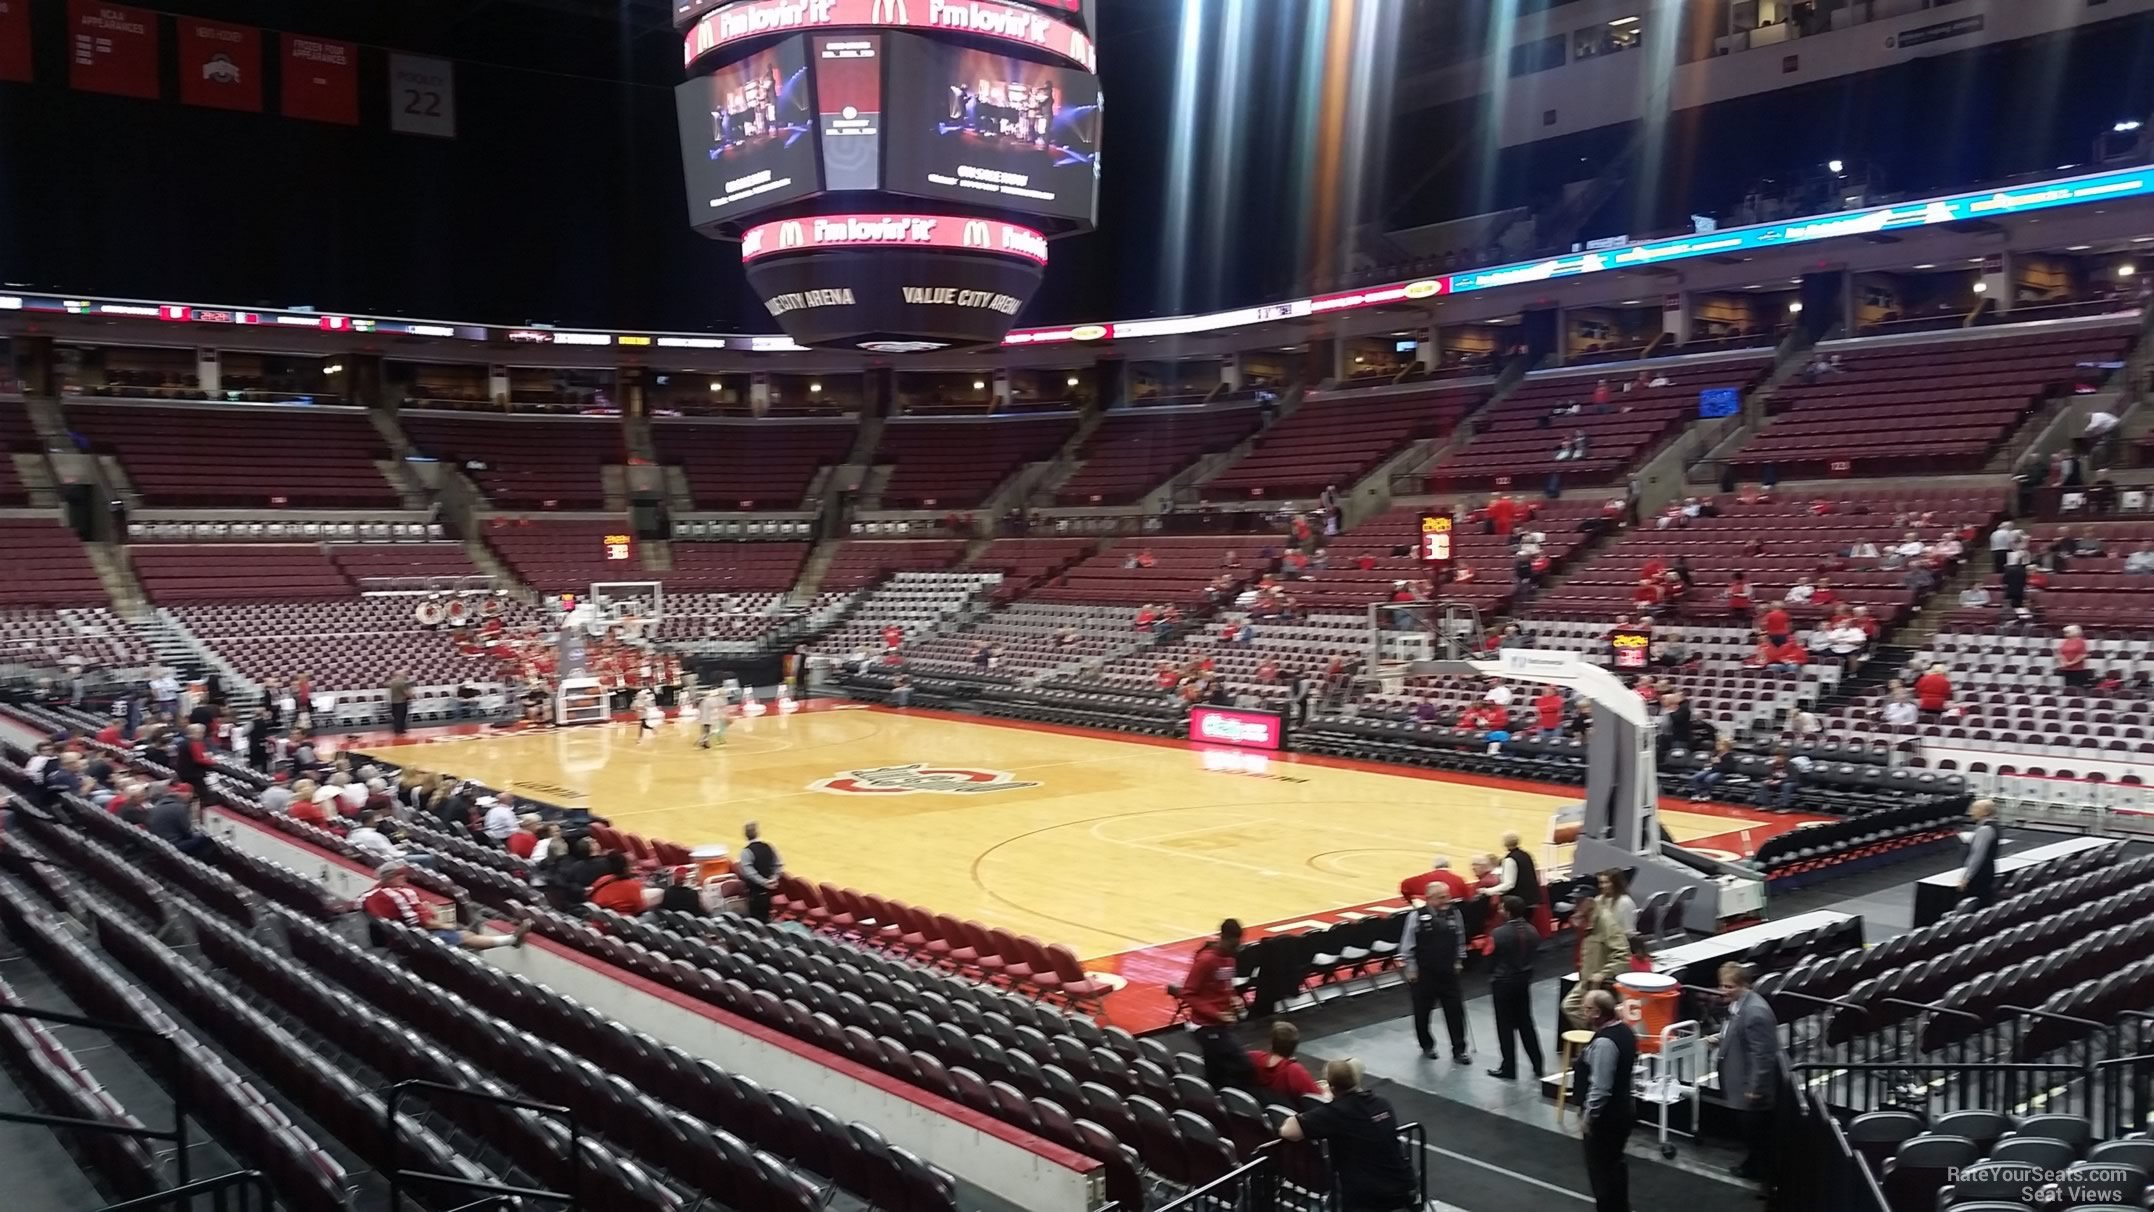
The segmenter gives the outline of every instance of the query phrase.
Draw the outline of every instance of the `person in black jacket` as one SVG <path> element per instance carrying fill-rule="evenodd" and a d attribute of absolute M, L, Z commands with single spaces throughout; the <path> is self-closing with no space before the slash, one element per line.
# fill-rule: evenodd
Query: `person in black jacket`
<path fill-rule="evenodd" d="M 1422 1206 L 1422 1194 L 1414 1169 L 1398 1139 L 1399 1119 L 1388 1102 L 1363 1088 L 1364 1072 L 1360 1060 L 1344 1058 L 1328 1062 L 1325 1074 L 1333 1099 L 1286 1118 L 1280 1125 L 1279 1136 L 1287 1142 L 1322 1141 L 1329 1144 L 1332 1169 L 1338 1181 L 1342 1212 L 1413 1212 Z"/>
<path fill-rule="evenodd" d="M 1544 1059 L 1530 1007 L 1530 988 L 1534 975 L 1534 961 L 1541 940 L 1528 920 L 1525 901 L 1514 895 L 1502 899 L 1506 920 L 1490 932 L 1491 961 L 1490 990 L 1499 1043 L 1500 1067 L 1488 1071 L 1490 1076 L 1508 1080 L 1516 1078 L 1515 1047 L 1522 1047 L 1534 1076 L 1544 1072 Z"/>

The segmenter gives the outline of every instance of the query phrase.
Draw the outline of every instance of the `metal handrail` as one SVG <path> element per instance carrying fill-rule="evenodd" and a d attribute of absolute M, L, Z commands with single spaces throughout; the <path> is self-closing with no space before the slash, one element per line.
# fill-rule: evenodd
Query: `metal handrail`
<path fill-rule="evenodd" d="M 48 1022 L 99 1031 L 109 1035 L 135 1036 L 157 1041 L 161 1048 L 160 1060 L 166 1089 L 173 1101 L 173 1127 L 168 1130 L 130 1127 L 108 1121 L 22 1112 L 0 1112 L 0 1121 L 91 1131 L 134 1138 L 169 1142 L 174 1146 L 176 1178 L 183 1187 L 191 1182 L 185 1092 L 188 1087 L 183 1070 L 183 1055 L 177 1041 L 169 1035 L 134 1024 L 96 1019 L 69 1013 L 35 1009 L 18 1005 L 0 1005 L 0 1015 Z"/>
<path fill-rule="evenodd" d="M 391 1085 L 383 1101 L 388 1148 L 388 1205 L 391 1212 L 400 1212 L 403 1206 L 403 1186 L 407 1180 L 444 1187 L 563 1204 L 571 1212 L 580 1212 L 582 1183 L 583 1150 L 575 1113 L 568 1107 L 462 1088 L 422 1079 L 408 1079 Z M 397 1106 L 407 1093 L 421 1091 L 539 1113 L 563 1120 L 569 1133 L 570 1193 L 469 1179 L 403 1168 L 398 1160 L 402 1138 Z"/>
<path fill-rule="evenodd" d="M 273 1194 L 264 1175 L 259 1170 L 235 1171 L 105 1207 L 98 1212 L 149 1212 L 153 1209 L 164 1210 L 171 1204 L 183 1212 L 193 1207 L 193 1200 L 198 1196 L 219 1194 L 227 1190 L 251 1187 L 256 1193 L 258 1202 L 252 1206 L 262 1212 L 269 1212 L 273 1205 Z M 220 1197 L 215 1206 L 222 1212 L 225 1204 Z"/>

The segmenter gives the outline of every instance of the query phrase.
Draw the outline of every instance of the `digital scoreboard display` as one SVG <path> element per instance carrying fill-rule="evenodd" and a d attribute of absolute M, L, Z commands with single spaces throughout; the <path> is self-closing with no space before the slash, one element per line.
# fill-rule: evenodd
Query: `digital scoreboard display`
<path fill-rule="evenodd" d="M 1422 563 L 1433 565 L 1449 564 L 1454 555 L 1455 521 L 1449 514 L 1424 513 L 1421 518 L 1417 556 Z"/>
<path fill-rule="evenodd" d="M 826 188 L 833 191 L 870 191 L 879 188 L 882 121 L 881 36 L 873 34 L 819 35 L 813 39 L 819 130 Z"/>
<path fill-rule="evenodd" d="M 699 226 L 815 194 L 822 189 L 805 37 L 795 37 L 677 86 L 676 104 L 691 225 Z"/>
<path fill-rule="evenodd" d="M 605 558 L 610 561 L 625 561 L 633 558 L 633 536 L 626 534 L 607 534 L 603 539 Z"/>
<path fill-rule="evenodd" d="M 1613 667 L 1620 671 L 1637 671 L 1648 667 L 1650 657 L 1651 637 L 1649 632 L 1636 629 L 1618 629 L 1612 633 L 1610 640 Z"/>
<path fill-rule="evenodd" d="M 885 36 L 883 188 L 888 191 L 1090 223 L 1094 216 L 1100 160 L 1101 97 L 1098 79 L 1089 73 L 911 36 Z"/>

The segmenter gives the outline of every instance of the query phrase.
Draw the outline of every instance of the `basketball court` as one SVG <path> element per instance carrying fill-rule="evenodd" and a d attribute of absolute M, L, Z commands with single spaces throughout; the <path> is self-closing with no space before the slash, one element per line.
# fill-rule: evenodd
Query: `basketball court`
<path fill-rule="evenodd" d="M 792 872 L 1068 945 L 1090 964 L 1142 980 L 1127 961 L 1162 947 L 1180 955 L 1228 915 L 1252 924 L 1294 925 L 1397 899 L 1398 883 L 1443 852 L 1463 874 L 1470 855 L 1497 850 L 1503 833 L 1515 830 L 1533 852 L 1566 863 L 1569 847 L 1544 848 L 1552 814 L 1576 797 L 1565 788 L 1393 768 L 1304 755 L 1269 755 L 920 711 L 817 702 L 798 712 L 734 720 L 723 748 L 697 749 L 693 722 L 673 721 L 645 741 L 630 722 L 542 731 L 412 737 L 389 757 L 413 770 L 450 772 L 551 803 L 586 807 L 630 831 L 686 844 L 740 844 L 742 822 L 756 818 Z M 1683 840 L 1739 855 L 1796 820 L 1669 800 L 1664 824 Z"/>

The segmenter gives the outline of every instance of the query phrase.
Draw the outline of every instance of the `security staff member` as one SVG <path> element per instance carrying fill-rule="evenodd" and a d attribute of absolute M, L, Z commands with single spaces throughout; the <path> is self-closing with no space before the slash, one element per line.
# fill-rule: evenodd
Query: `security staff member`
<path fill-rule="evenodd" d="M 747 843 L 734 870 L 747 886 L 748 915 L 759 921 L 769 922 L 773 895 L 782 872 L 782 863 L 773 846 L 759 838 L 759 823 L 750 820 L 743 828 Z"/>
<path fill-rule="evenodd" d="M 1464 924 L 1444 884 L 1432 881 L 1425 886 L 1425 904 L 1407 914 L 1398 952 L 1409 984 L 1416 1037 L 1426 1058 L 1437 1056 L 1429 1022 L 1433 1008 L 1441 1002 L 1454 1062 L 1465 1063 L 1471 1058 L 1465 1044 L 1465 1020 L 1458 980 L 1466 949 Z"/>
<path fill-rule="evenodd" d="M 1583 1135 L 1586 1169 L 1597 1212 L 1629 1212 L 1627 1160 L 1624 1149 L 1636 1118 L 1631 1089 L 1637 1053 L 1635 1034 L 1617 1013 L 1614 996 L 1604 989 L 1588 992 L 1582 1004 L 1583 1017 L 1594 1037 L 1580 1053 L 1568 1078 L 1584 1114 Z"/>
<path fill-rule="evenodd" d="M 1417 1175 L 1399 1144 L 1397 1116 L 1387 1101 L 1362 1088 L 1364 1072 L 1358 1059 L 1344 1058 L 1328 1062 L 1325 1075 L 1333 1100 L 1285 1119 L 1278 1133 L 1283 1141 L 1324 1141 L 1329 1143 L 1331 1167 L 1339 1187 L 1341 1212 L 1417 1212 L 1423 1206 Z"/>
<path fill-rule="evenodd" d="M 1986 798 L 1972 802 L 1968 812 L 1975 825 L 1969 841 L 1968 857 L 1958 880 L 1960 896 L 1964 899 L 1973 899 L 1978 906 L 1988 906 L 1994 899 L 1996 888 L 1996 860 L 2000 839 L 2000 831 L 1995 819 L 1994 801 Z"/>
<path fill-rule="evenodd" d="M 1540 940 L 1537 931 L 1524 919 L 1525 903 L 1515 895 L 1504 898 L 1503 905 L 1507 920 L 1490 933 L 1492 966 L 1489 985 L 1501 1056 L 1499 1068 L 1488 1071 L 1490 1076 L 1508 1080 L 1517 1077 L 1514 1061 L 1516 1047 L 1522 1046 L 1533 1075 L 1543 1074 L 1543 1057 L 1530 1007 L 1530 986 L 1533 979 L 1533 967 Z"/>

